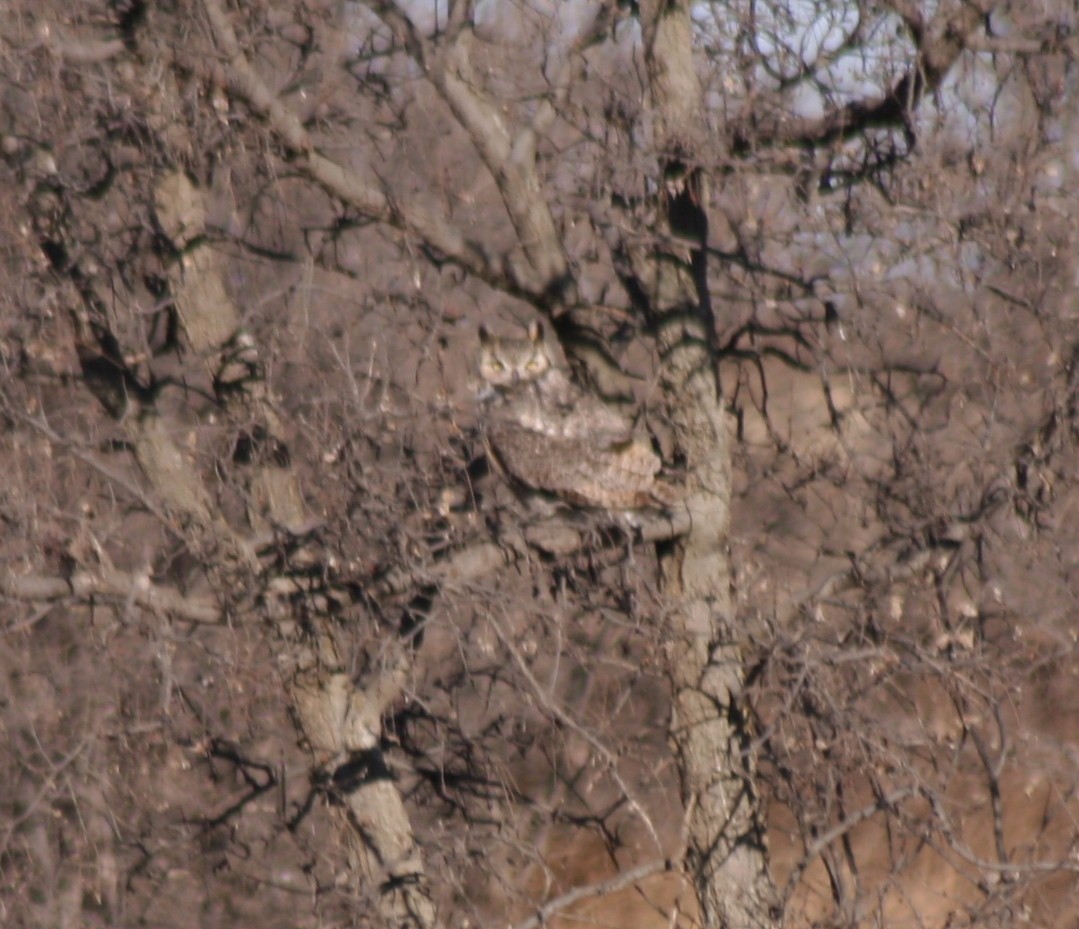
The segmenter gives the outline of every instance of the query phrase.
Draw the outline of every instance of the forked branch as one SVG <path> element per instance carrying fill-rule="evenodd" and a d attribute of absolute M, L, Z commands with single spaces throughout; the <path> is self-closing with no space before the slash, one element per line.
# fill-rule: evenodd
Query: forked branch
<path fill-rule="evenodd" d="M 253 111 L 264 119 L 288 150 L 295 164 L 331 194 L 368 217 L 415 236 L 426 245 L 492 285 L 533 297 L 536 293 L 527 286 L 527 276 L 517 269 L 521 262 L 512 252 L 503 258 L 488 253 L 480 244 L 468 239 L 441 213 L 415 202 L 399 202 L 381 187 L 316 151 L 315 142 L 295 114 L 284 105 L 247 59 L 220 0 L 202 0 L 215 40 L 225 57 L 227 78 L 231 90 L 246 101 Z"/>

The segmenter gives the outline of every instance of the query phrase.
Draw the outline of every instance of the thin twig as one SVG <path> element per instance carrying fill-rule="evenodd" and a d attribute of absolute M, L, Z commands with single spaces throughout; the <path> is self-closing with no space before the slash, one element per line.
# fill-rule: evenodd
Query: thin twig
<path fill-rule="evenodd" d="M 539 908 L 534 915 L 512 927 L 512 929 L 533 929 L 546 925 L 551 916 L 583 899 L 608 895 L 616 892 L 654 874 L 672 870 L 672 862 L 665 860 L 658 860 L 642 865 L 604 881 L 574 889 L 549 901 Z"/>
<path fill-rule="evenodd" d="M 663 847 L 657 831 L 648 814 L 629 786 L 622 777 L 618 769 L 617 759 L 606 745 L 553 701 L 549 699 L 543 688 L 532 673 L 520 652 L 510 640 L 498 623 L 491 619 L 491 623 L 499 640 L 511 655 L 536 697 L 553 717 L 566 727 L 581 736 L 604 760 L 615 782 L 630 806 L 646 826 L 658 850 L 662 851 Z"/>

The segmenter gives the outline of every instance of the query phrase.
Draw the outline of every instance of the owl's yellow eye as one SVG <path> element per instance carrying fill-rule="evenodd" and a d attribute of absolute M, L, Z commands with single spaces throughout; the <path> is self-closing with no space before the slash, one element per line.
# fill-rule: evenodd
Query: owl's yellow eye
<path fill-rule="evenodd" d="M 526 369 L 530 371 L 536 371 L 543 365 L 539 359 L 532 359 L 526 364 Z"/>
<path fill-rule="evenodd" d="M 493 371 L 500 372 L 505 370 L 505 365 L 501 362 L 496 360 L 491 363 L 491 367 Z"/>

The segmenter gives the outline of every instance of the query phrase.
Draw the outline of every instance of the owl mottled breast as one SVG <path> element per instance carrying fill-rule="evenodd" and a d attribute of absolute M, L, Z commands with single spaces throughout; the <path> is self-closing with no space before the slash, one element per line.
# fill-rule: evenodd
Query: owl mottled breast
<path fill-rule="evenodd" d="M 488 453 L 509 476 L 530 488 L 558 496 L 575 505 L 617 510 L 669 505 L 673 500 L 672 488 L 657 479 L 661 463 L 648 441 L 633 434 L 632 422 L 573 383 L 548 348 L 541 323 L 533 323 L 526 338 L 495 338 L 481 328 L 479 371 L 484 386 L 481 392 Z"/>

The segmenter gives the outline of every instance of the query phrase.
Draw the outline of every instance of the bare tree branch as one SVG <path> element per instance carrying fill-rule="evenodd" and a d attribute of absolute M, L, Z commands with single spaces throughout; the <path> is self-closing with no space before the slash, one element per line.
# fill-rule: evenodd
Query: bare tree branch
<path fill-rule="evenodd" d="M 567 266 L 562 244 L 536 172 L 534 144 L 524 143 L 515 153 L 510 132 L 498 107 L 479 90 L 470 59 L 470 30 L 461 29 L 447 48 L 436 51 L 429 46 L 400 6 L 391 0 L 378 0 L 369 4 L 404 41 L 407 50 L 445 100 L 459 123 L 464 128 L 495 182 L 533 273 L 528 290 L 562 300 L 561 292 L 567 285 Z"/>
<path fill-rule="evenodd" d="M 162 526 L 171 532 L 178 535 L 179 531 L 167 514 L 148 493 L 141 488 L 128 476 L 111 467 L 94 454 L 81 447 L 78 442 L 60 435 L 45 422 L 43 417 L 31 417 L 16 410 L 5 398 L 5 411 L 9 415 L 70 453 L 74 457 L 86 464 L 132 498 L 158 519 Z"/>
<path fill-rule="evenodd" d="M 592 732 L 581 724 L 550 699 L 547 693 L 534 676 L 520 652 L 501 627 L 493 618 L 489 618 L 498 638 L 513 658 L 520 672 L 527 682 L 535 697 L 553 717 L 568 729 L 575 732 L 590 745 L 603 760 L 613 779 L 629 806 L 644 824 L 657 849 L 662 851 L 662 844 L 655 826 L 646 809 L 626 782 L 618 768 L 618 761 L 607 745 Z"/>
<path fill-rule="evenodd" d="M 904 19 L 914 37 L 918 50 L 916 60 L 885 96 L 875 101 L 858 100 L 818 118 L 800 119 L 754 114 L 745 117 L 733 127 L 734 150 L 741 153 L 776 146 L 822 147 L 863 135 L 868 129 L 907 126 L 910 115 L 925 95 L 938 89 L 960 55 L 970 46 L 969 37 L 997 4 L 996 0 L 961 0 L 958 10 L 946 3 L 932 22 L 924 25 L 919 11 L 909 4 L 892 4 L 906 11 Z"/>
<path fill-rule="evenodd" d="M 37 34 L 48 48 L 63 59 L 73 63 L 86 65 L 103 63 L 122 54 L 127 50 L 122 38 L 94 38 L 77 36 L 57 23 L 43 20 L 37 24 Z"/>
<path fill-rule="evenodd" d="M 33 602 L 74 600 L 84 602 L 95 600 L 121 605 L 132 602 L 152 612 L 163 612 L 187 621 L 202 624 L 218 624 L 224 621 L 222 610 L 210 598 L 185 596 L 173 589 L 154 584 L 146 574 L 132 575 L 113 569 L 103 570 L 99 574 L 81 570 L 70 577 L 39 575 L 17 575 L 10 572 L 0 576 L 0 594 L 14 599 Z"/>
<path fill-rule="evenodd" d="M 785 896 L 789 897 L 802 878 L 806 870 L 819 855 L 832 844 L 847 835 L 859 825 L 880 812 L 889 810 L 902 801 L 919 794 L 918 788 L 899 788 L 851 813 L 842 820 L 816 837 L 806 849 L 804 855 L 788 877 Z"/>
<path fill-rule="evenodd" d="M 594 533 L 598 524 L 591 513 L 580 519 L 558 518 L 528 528 L 521 534 L 504 535 L 498 542 L 481 542 L 455 552 L 445 559 L 426 565 L 394 567 L 377 581 L 371 592 L 375 597 L 385 597 L 426 585 L 459 585 L 478 580 L 525 556 L 529 547 L 554 555 L 564 556 L 595 547 L 595 539 L 588 533 Z M 613 533 L 611 545 L 622 543 L 621 531 L 629 541 L 649 543 L 667 541 L 684 535 L 692 527 L 692 515 L 686 507 L 676 507 L 669 511 L 644 512 L 633 515 L 633 524 Z"/>
<path fill-rule="evenodd" d="M 493 284 L 535 295 L 536 291 L 511 254 L 501 260 L 488 255 L 480 245 L 467 239 L 445 216 L 414 203 L 400 204 L 384 191 L 316 151 L 314 142 L 295 114 L 281 102 L 245 57 L 226 13 L 218 0 L 202 0 L 217 43 L 227 58 L 227 72 L 230 85 L 271 127 L 290 151 L 295 164 L 335 196 L 365 214 L 418 237 L 426 244 L 481 278 Z"/>
<path fill-rule="evenodd" d="M 607 880 L 585 886 L 578 887 L 543 904 L 534 915 L 514 925 L 511 929 L 534 929 L 547 925 L 551 917 L 581 900 L 613 894 L 654 874 L 673 870 L 672 862 L 664 860 L 656 860 L 623 872 Z"/>

